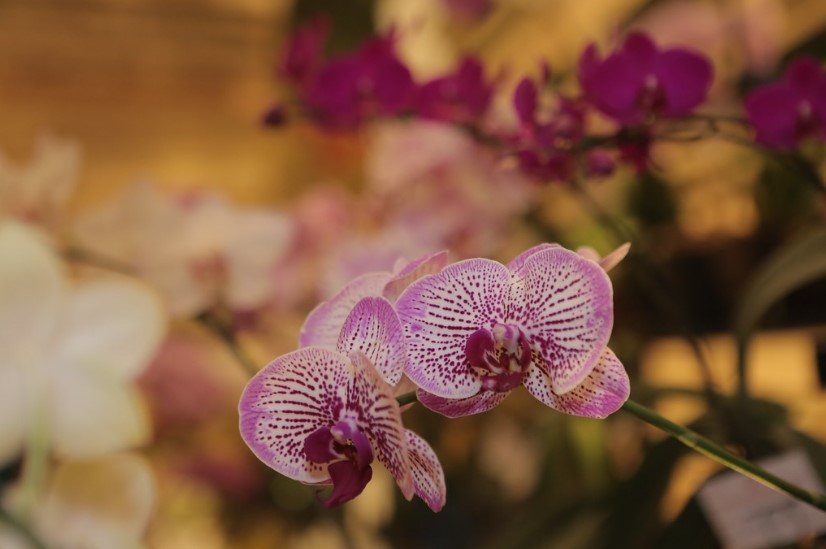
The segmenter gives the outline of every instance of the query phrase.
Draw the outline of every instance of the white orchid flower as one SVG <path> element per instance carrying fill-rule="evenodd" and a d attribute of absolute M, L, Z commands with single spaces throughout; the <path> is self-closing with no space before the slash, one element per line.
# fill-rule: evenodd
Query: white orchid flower
<path fill-rule="evenodd" d="M 0 464 L 6 463 L 20 454 L 27 442 L 34 436 L 60 457 L 85 459 L 145 442 L 150 433 L 149 421 L 140 397 L 132 382 L 149 363 L 165 332 L 165 318 L 160 302 L 149 289 L 131 279 L 111 277 L 74 283 L 68 279 L 57 256 L 40 233 L 17 222 L 0 223 Z"/>

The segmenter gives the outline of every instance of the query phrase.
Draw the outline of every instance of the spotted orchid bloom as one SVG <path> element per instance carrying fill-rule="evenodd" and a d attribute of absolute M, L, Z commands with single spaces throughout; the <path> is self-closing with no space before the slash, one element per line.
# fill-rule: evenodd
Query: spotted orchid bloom
<path fill-rule="evenodd" d="M 486 259 L 470 259 L 445 267 L 440 273 L 422 278 L 406 289 L 396 302 L 396 309 L 404 327 L 408 356 L 407 375 L 419 386 L 418 398 L 426 407 L 451 418 L 483 412 L 496 406 L 517 386 L 522 385 L 537 399 L 551 408 L 574 415 L 602 418 L 617 410 L 628 397 L 629 383 L 623 366 L 607 346 L 613 323 L 612 287 L 603 267 L 592 258 L 593 250 L 582 250 L 584 257 L 557 245 L 545 244 L 528 250 L 506 265 Z M 628 250 L 622 247 L 602 259 L 609 268 Z"/>
<path fill-rule="evenodd" d="M 239 407 L 242 436 L 256 456 L 278 472 L 308 484 L 333 484 L 332 494 L 321 502 L 330 508 L 358 496 L 372 477 L 371 464 L 375 457 L 389 470 L 407 499 L 417 493 L 433 511 L 440 511 L 445 501 L 444 475 L 436 454 L 422 438 L 403 427 L 400 408 L 387 379 L 400 380 L 406 360 L 403 333 L 398 318 L 389 301 L 383 297 L 367 297 L 357 302 L 345 319 L 333 347 L 309 346 L 276 359 L 252 379 L 244 391 Z"/>

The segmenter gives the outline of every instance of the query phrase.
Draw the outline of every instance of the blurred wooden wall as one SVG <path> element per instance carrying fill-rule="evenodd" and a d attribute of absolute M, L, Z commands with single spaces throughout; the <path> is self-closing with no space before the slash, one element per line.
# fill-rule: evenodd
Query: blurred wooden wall
<path fill-rule="evenodd" d="M 290 8 L 288 0 L 0 0 L 0 149 L 19 161 L 26 160 L 39 133 L 46 132 L 80 141 L 85 156 L 78 197 L 85 204 L 110 195 L 121 186 L 143 176 L 167 186 L 186 188 L 196 186 L 225 188 L 236 199 L 274 201 L 285 192 L 285 159 L 291 156 L 287 135 L 262 130 L 257 119 L 276 96 L 275 59 L 284 37 Z"/>

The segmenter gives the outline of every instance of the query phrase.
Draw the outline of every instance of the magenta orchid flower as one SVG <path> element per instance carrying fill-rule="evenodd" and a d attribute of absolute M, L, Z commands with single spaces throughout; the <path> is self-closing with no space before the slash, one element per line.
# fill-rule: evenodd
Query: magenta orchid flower
<path fill-rule="evenodd" d="M 482 64 L 477 58 L 466 57 L 452 73 L 431 80 L 422 84 L 418 92 L 416 112 L 422 118 L 462 124 L 478 123 L 487 111 L 493 98 L 494 83 L 486 81 Z"/>
<path fill-rule="evenodd" d="M 774 149 L 787 150 L 792 149 L 807 137 L 814 137 L 826 142 L 826 72 L 817 59 L 807 56 L 803 56 L 794 60 L 787 69 L 782 80 L 759 87 L 750 93 L 745 100 L 745 107 L 750 121 L 756 131 L 756 140 L 766 146 Z"/>
<path fill-rule="evenodd" d="M 541 245 L 526 251 L 506 266 L 492 260 L 472 259 L 452 264 L 437 274 L 425 277 L 412 284 L 397 300 L 396 309 L 404 327 L 408 352 L 408 376 L 419 386 L 418 397 L 425 406 L 448 417 L 455 417 L 483 412 L 499 404 L 511 390 L 522 384 L 536 398 L 550 407 L 574 415 L 602 418 L 617 410 L 628 397 L 629 385 L 623 366 L 607 346 L 613 323 L 612 286 L 604 270 L 597 262 L 556 245 Z M 611 265 L 628 249 L 623 247 L 606 257 L 606 265 Z"/>
<path fill-rule="evenodd" d="M 583 53 L 579 65 L 579 79 L 585 96 L 598 110 L 625 126 L 639 125 L 647 121 L 653 116 L 676 117 L 688 114 L 705 100 L 712 80 L 713 69 L 711 63 L 703 55 L 681 48 L 659 49 L 649 37 L 642 33 L 631 33 L 625 40 L 619 49 L 604 58 L 600 57 L 595 44 L 591 44 Z"/>
<path fill-rule="evenodd" d="M 367 297 L 357 302 L 343 322 L 333 347 L 306 347 L 277 359 L 253 378 L 243 393 L 239 407 L 242 437 L 258 457 L 275 470 L 291 478 L 310 484 L 333 484 L 332 494 L 321 503 L 331 507 L 348 501 L 359 495 L 372 477 L 371 464 L 376 457 L 390 471 L 407 499 L 416 493 L 433 511 L 439 511 L 445 503 L 445 484 L 443 470 L 433 449 L 419 436 L 403 427 L 400 409 L 388 380 L 400 380 L 406 360 L 406 352 L 402 328 L 390 302 L 385 297 Z"/>

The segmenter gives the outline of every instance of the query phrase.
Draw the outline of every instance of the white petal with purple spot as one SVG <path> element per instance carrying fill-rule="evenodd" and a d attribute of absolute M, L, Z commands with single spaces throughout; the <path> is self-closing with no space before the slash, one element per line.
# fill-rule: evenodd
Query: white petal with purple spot
<path fill-rule="evenodd" d="M 434 451 L 426 441 L 410 430 L 405 430 L 410 467 L 416 494 L 435 512 L 441 511 L 446 501 L 446 484 L 443 469 Z"/>
<path fill-rule="evenodd" d="M 405 366 L 407 357 L 403 331 L 397 314 L 388 300 L 382 297 L 367 297 L 359 301 L 347 317 L 337 342 L 336 349 L 346 355 L 355 350 L 362 351 L 377 369 L 387 383 L 393 386 L 400 382 Z"/>
<path fill-rule="evenodd" d="M 326 465 L 311 463 L 304 452 L 305 438 L 320 427 L 334 425 L 342 414 L 353 372 L 352 366 L 346 356 L 332 350 L 311 347 L 301 349 L 278 358 L 253 377 L 244 390 L 239 403 L 240 429 L 242 437 L 256 456 L 278 472 L 296 480 L 308 483 L 329 482 Z"/>
<path fill-rule="evenodd" d="M 392 302 L 395 302 L 401 293 L 413 282 L 426 275 L 438 273 L 441 269 L 447 265 L 448 259 L 448 251 L 441 251 L 421 257 L 405 265 L 385 286 L 383 290 L 383 295 Z"/>
<path fill-rule="evenodd" d="M 527 258 L 522 269 L 524 288 L 524 307 L 512 309 L 513 319 L 524 331 L 546 362 L 555 394 L 564 394 L 580 384 L 593 368 L 607 344 L 613 326 L 613 308 L 611 283 L 604 271 L 597 264 L 561 247 L 540 250 Z"/>
<path fill-rule="evenodd" d="M 526 260 L 531 256 L 540 251 L 560 247 L 560 245 L 555 243 L 542 243 L 527 250 L 519 255 L 506 265 L 511 272 L 518 273 L 522 268 Z"/>
<path fill-rule="evenodd" d="M 490 328 L 504 317 L 505 296 L 510 295 L 511 275 L 505 266 L 497 262 L 484 259 L 472 259 L 459 262 L 444 268 L 440 273 L 420 279 L 403 292 L 395 306 L 404 327 L 408 352 L 408 376 L 420 387 L 430 393 L 447 398 L 465 398 L 475 395 L 482 386 L 478 377 L 471 371 L 465 355 L 465 347 L 468 337 L 481 327 Z"/>
<path fill-rule="evenodd" d="M 385 382 L 366 356 L 359 351 L 354 351 L 349 354 L 354 374 L 348 388 L 348 398 L 345 408 L 345 417 L 353 418 L 375 448 L 378 460 L 384 465 L 395 479 L 405 497 L 411 499 L 414 492 L 413 480 L 410 472 L 403 426 L 398 402 L 393 395 L 392 388 Z"/>
<path fill-rule="evenodd" d="M 482 413 L 495 407 L 501 403 L 507 396 L 510 392 L 505 392 L 483 391 L 471 397 L 460 399 L 449 399 L 436 396 L 419 389 L 417 392 L 417 398 L 420 403 L 427 408 L 448 418 L 454 418 L 467 416 Z"/>
<path fill-rule="evenodd" d="M 329 300 L 320 304 L 309 314 L 302 327 L 299 337 L 299 343 L 300 347 L 317 346 L 329 348 L 335 348 L 339 334 L 346 318 L 357 302 L 364 297 L 382 295 L 382 290 L 392 276 L 390 273 L 368 273 L 353 280 Z"/>
<path fill-rule="evenodd" d="M 548 375 L 543 372 L 541 367 L 532 368 L 524 382 L 526 389 L 536 398 L 548 406 L 562 412 L 574 415 L 595 418 L 604 418 L 618 410 L 628 398 L 630 390 L 629 380 L 626 371 L 621 363 L 610 349 L 605 348 L 597 364 L 586 378 L 576 387 L 563 395 L 554 394 Z"/>

